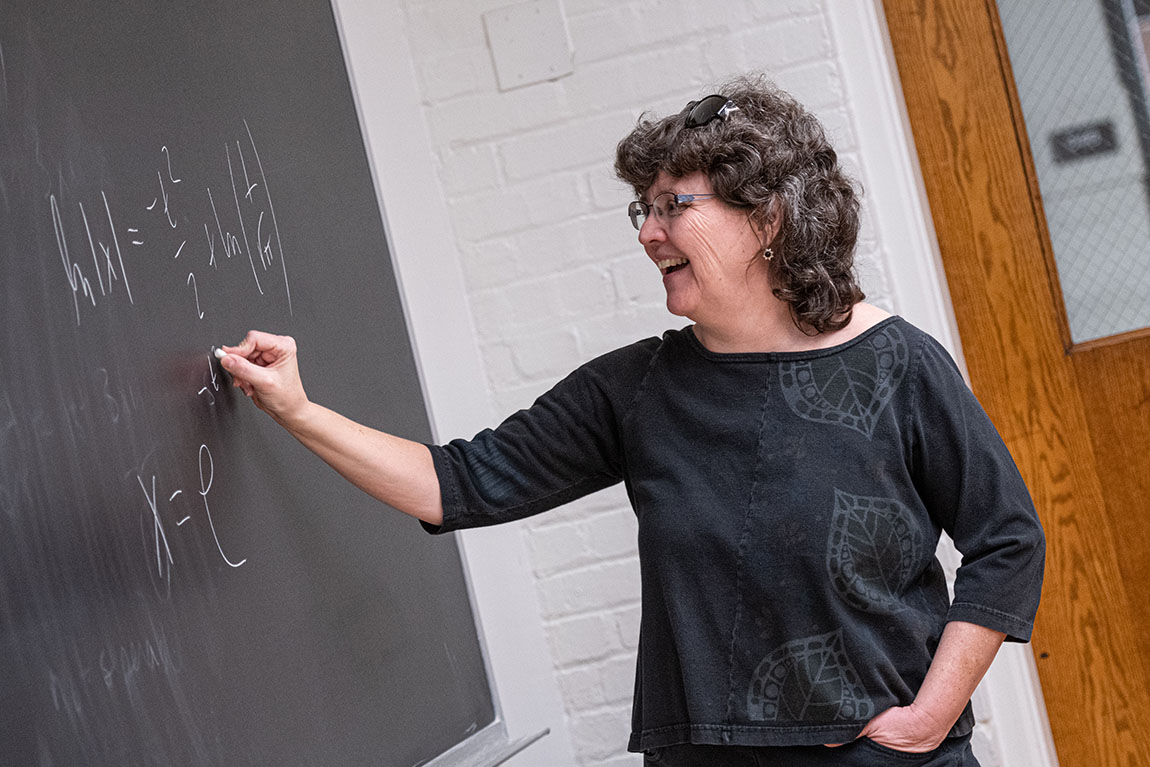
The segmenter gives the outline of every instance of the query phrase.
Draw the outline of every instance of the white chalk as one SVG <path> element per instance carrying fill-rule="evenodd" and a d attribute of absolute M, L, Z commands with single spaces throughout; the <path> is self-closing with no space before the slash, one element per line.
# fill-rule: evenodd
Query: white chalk
<path fill-rule="evenodd" d="M 228 354 L 220 348 L 216 348 L 214 352 L 215 357 L 222 360 Z"/>

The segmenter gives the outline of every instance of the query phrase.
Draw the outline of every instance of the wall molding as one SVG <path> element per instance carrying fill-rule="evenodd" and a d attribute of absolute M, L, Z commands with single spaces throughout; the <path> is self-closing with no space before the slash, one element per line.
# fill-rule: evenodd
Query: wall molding
<path fill-rule="evenodd" d="M 471 435 L 492 423 L 492 409 L 475 340 L 476 336 L 443 191 L 439 185 L 400 0 L 332 0 L 371 168 L 435 440 Z M 551 731 L 542 741 L 514 757 L 516 767 L 574 767 L 574 758 L 562 703 L 554 675 L 522 531 L 517 524 L 456 533 L 498 710 L 511 741 L 530 738 L 547 728 Z"/>

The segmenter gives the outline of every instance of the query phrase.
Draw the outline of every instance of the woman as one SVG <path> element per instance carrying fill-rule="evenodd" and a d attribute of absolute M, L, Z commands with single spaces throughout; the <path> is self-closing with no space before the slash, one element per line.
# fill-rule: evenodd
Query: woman
<path fill-rule="evenodd" d="M 901 319 L 863 302 L 851 262 L 858 228 L 858 200 L 817 120 L 786 94 L 760 79 L 742 78 L 675 115 L 641 122 L 617 148 L 616 171 L 639 195 L 627 210 L 647 255 L 662 274 L 669 310 L 694 324 L 611 352 L 582 366 L 526 410 L 468 441 L 426 447 L 359 426 L 307 400 L 298 378 L 292 339 L 253 332 L 222 361 L 239 387 L 302 442 L 358 486 L 437 532 L 520 519 L 623 480 L 638 518 L 643 607 L 630 750 L 644 751 L 651 765 L 977 765 L 969 746 L 973 719 L 968 700 L 1003 640 L 1028 640 L 1042 579 L 1044 538 L 1028 494 L 1001 440 L 939 343 Z M 934 547 L 945 529 L 964 555 L 951 603 Z"/>

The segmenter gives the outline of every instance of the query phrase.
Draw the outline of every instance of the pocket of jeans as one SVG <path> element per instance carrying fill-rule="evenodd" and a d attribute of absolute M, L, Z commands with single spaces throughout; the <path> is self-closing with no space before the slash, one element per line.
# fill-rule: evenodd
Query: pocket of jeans
<path fill-rule="evenodd" d="M 663 754 L 662 749 L 656 748 L 643 750 L 644 761 L 644 765 L 655 765 L 661 763 Z"/>
<path fill-rule="evenodd" d="M 928 752 L 910 752 L 898 750 L 864 737 L 859 739 L 859 744 L 887 758 L 886 764 L 893 764 L 915 765 L 926 767 L 937 754 L 938 749 Z"/>

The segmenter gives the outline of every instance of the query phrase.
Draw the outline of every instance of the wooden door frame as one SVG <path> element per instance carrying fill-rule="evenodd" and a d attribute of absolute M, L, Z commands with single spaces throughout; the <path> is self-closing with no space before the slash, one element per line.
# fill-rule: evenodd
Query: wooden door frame
<path fill-rule="evenodd" d="M 1047 575 L 1033 645 L 1055 742 L 1062 767 L 1116 767 L 1150 763 L 1150 739 L 1142 722 L 1150 708 L 1145 669 L 1135 649 L 1135 601 L 1124 589 L 1073 363 L 1066 353 L 1059 286 L 1050 269 L 1052 250 L 994 0 L 884 0 L 885 15 L 972 385 L 1010 447 L 1033 494 L 1048 537 Z"/>

